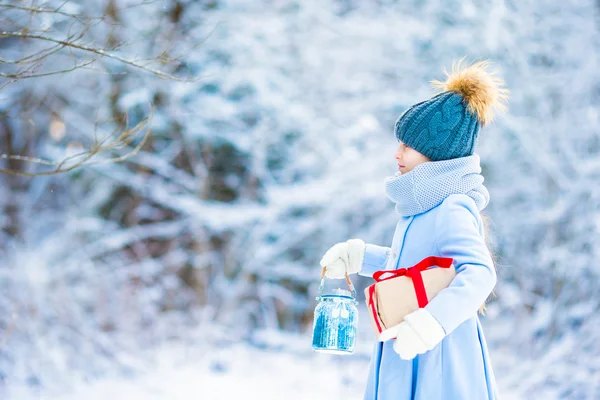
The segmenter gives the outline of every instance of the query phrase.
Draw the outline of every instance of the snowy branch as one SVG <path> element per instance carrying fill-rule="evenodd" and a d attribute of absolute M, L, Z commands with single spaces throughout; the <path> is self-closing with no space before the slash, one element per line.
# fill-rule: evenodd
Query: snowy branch
<path fill-rule="evenodd" d="M 98 55 L 107 58 L 115 60 L 122 63 L 155 75 L 161 78 L 185 82 L 196 82 L 201 78 L 181 78 L 140 63 L 134 59 L 129 59 L 115 54 L 102 48 L 97 48 L 81 44 L 67 40 L 62 40 L 43 35 L 29 33 L 25 31 L 17 32 L 10 32 L 4 31 L 0 33 L 0 38 L 5 37 L 14 37 L 41 40 L 50 42 L 67 47 Z M 25 75 L 19 76 L 18 74 L 14 75 L 2 74 L 3 77 L 20 79 L 31 77 Z M 75 68 L 62 71 L 64 73 L 73 71 Z M 44 76 L 43 73 L 38 76 Z M 79 67 L 90 64 L 88 63 Z M 60 71 L 54 73 L 60 73 Z"/>
<path fill-rule="evenodd" d="M 78 168 L 95 164 L 120 162 L 132 157 L 141 149 L 147 140 L 151 131 L 147 126 L 152 117 L 152 109 L 150 115 L 131 128 L 126 129 L 114 138 L 112 134 L 99 141 L 95 141 L 87 150 L 71 155 L 59 161 L 53 161 L 40 158 L 18 155 L 0 154 L 0 159 L 13 160 L 46 166 L 55 168 L 45 171 L 28 172 L 21 170 L 0 168 L 1 173 L 31 177 L 53 175 L 72 171 Z M 139 135 L 144 129 L 146 130 L 138 144 L 131 150 L 124 155 L 97 160 L 93 158 L 104 152 L 118 150 L 130 145 Z"/>

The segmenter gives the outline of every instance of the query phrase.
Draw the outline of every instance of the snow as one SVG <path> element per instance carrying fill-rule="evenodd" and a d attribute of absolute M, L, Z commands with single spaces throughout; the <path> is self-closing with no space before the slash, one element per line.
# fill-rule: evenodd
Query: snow
<path fill-rule="evenodd" d="M 210 355 L 199 353 L 193 349 L 171 349 L 161 352 L 153 363 L 153 371 L 133 379 L 122 378 L 79 385 L 69 393 L 52 396 L 54 400 L 97 399 L 130 400 L 137 399 L 170 399 L 187 400 L 208 398 L 217 400 L 246 399 L 312 399 L 319 400 L 340 399 L 357 400 L 362 397 L 352 384 L 343 385 L 344 379 L 348 380 L 353 372 L 359 373 L 364 365 L 355 362 L 349 365 L 323 357 L 301 357 L 255 349 L 242 345 L 235 345 L 228 349 L 212 352 Z M 28 399 L 27 394 L 16 392 L 9 393 L 9 399 Z"/>
<path fill-rule="evenodd" d="M 315 355 L 307 346 L 313 295 L 318 283 L 320 257 L 331 245 L 355 236 L 377 245 L 390 245 L 397 217 L 383 190 L 384 177 L 395 173 L 393 122 L 408 106 L 433 94 L 427 81 L 443 77 L 442 69 L 461 57 L 492 60 L 511 89 L 509 112 L 482 132 L 478 148 L 491 198 L 489 209 L 499 280 L 485 320 L 485 331 L 503 398 L 600 399 L 600 270 L 595 260 L 600 259 L 599 66 L 597 4 L 590 1 L 534 2 L 417 1 L 283 0 L 158 1 L 119 0 L 119 21 L 93 25 L 83 43 L 107 43 L 109 34 L 126 44 L 114 54 L 144 60 L 167 50 L 171 57 L 182 55 L 180 65 L 149 64 L 168 73 L 199 76 L 198 82 L 173 82 L 105 59 L 82 71 L 14 83 L 0 90 L 0 108 L 10 114 L 0 125 L 0 140 L 14 153 L 54 158 L 120 129 L 112 121 L 127 112 L 131 126 L 148 115 L 148 101 L 155 101 L 150 142 L 126 162 L 96 165 L 61 176 L 24 179 L 0 175 L 0 390 L 0 399 L 151 398 L 225 398 L 262 392 L 261 398 L 360 398 L 370 347 L 367 334 L 356 356 L 341 359 Z M 63 38 L 80 26 L 64 15 L 29 15 L 6 9 L 2 16 Z M 106 0 L 72 1 L 28 2 L 68 12 L 103 15 Z M 43 49 L 43 42 L 4 40 L 1 59 L 16 59 Z M 38 70 L 55 70 L 89 58 L 67 50 L 57 54 Z M 210 330 L 236 332 L 227 341 Z M 177 3 L 183 7 L 177 22 L 172 12 Z M 368 283 L 358 278 L 357 289 Z"/>
<path fill-rule="evenodd" d="M 300 400 L 310 399 L 319 400 L 360 400 L 362 396 L 367 377 L 370 347 L 373 343 L 367 332 L 363 332 L 353 355 L 327 355 L 313 352 L 310 348 L 311 341 L 310 332 L 299 335 L 264 330 L 256 333 L 249 342 L 236 342 L 230 333 L 229 337 L 212 345 L 204 340 L 196 340 L 183 344 L 179 342 L 155 349 L 136 362 L 138 372 L 125 374 L 112 374 L 92 381 L 72 379 L 68 385 L 53 390 L 39 391 L 34 387 L 8 386 L 3 398 L 7 400 L 32 400 L 36 399 L 69 400 L 84 399 L 95 400 L 167 400 L 209 399 L 228 400 L 237 398 L 271 400 L 281 399 Z M 500 391 L 503 400 L 524 400 L 532 395 L 518 385 L 525 374 L 530 374 L 534 365 L 520 362 L 509 353 L 499 349 L 491 353 L 495 364 L 501 367 L 496 373 L 501 372 Z M 556 389 L 551 385 L 545 385 L 538 393 L 543 398 L 556 398 Z M 600 387 L 597 383 L 588 393 L 589 397 L 572 397 L 594 399 L 600 392 Z M 581 370 L 580 379 L 588 383 L 598 377 Z M 546 372 L 542 369 L 535 374 L 534 379 L 546 379 Z M 562 346 L 555 356 L 563 356 L 568 350 L 568 346 Z"/>
<path fill-rule="evenodd" d="M 112 373 L 91 381 L 73 376 L 68 385 L 40 392 L 33 387 L 10 385 L 4 393 L 6 400 L 50 399 L 55 400 L 95 399 L 132 400 L 159 400 L 176 399 L 181 400 L 205 398 L 229 400 L 238 398 L 251 399 L 330 400 L 335 399 L 360 400 L 362 396 L 367 377 L 370 352 L 373 345 L 371 327 L 366 319 L 362 317 L 356 351 L 351 355 L 329 355 L 313 352 L 311 348 L 311 332 L 292 334 L 274 330 L 258 330 L 241 342 L 242 333 L 223 328 L 219 330 L 212 328 L 212 335 L 196 331 L 188 336 L 188 340 L 169 343 L 144 353 L 133 363 L 136 372 Z M 508 390 L 502 390 L 503 399 L 513 400 L 526 399 Z M 367 311 L 361 307 L 361 316 Z"/>

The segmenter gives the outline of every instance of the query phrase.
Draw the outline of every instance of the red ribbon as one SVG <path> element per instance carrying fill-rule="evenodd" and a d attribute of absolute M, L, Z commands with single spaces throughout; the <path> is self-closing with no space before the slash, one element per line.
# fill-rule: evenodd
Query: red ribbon
<path fill-rule="evenodd" d="M 402 268 L 394 270 L 383 270 L 375 272 L 373 276 L 376 282 L 381 282 L 386 280 L 404 276 L 408 276 L 412 279 L 419 308 L 423 308 L 428 304 L 428 300 L 421 272 L 436 266 L 443 268 L 448 268 L 452 265 L 453 259 L 451 258 L 430 256 L 422 260 L 414 266 L 407 268 Z M 369 303 L 377 328 L 381 334 L 382 328 L 377 317 L 375 306 L 373 300 L 376 284 L 372 284 L 369 288 Z M 391 276 L 383 278 L 381 277 L 387 274 Z"/>

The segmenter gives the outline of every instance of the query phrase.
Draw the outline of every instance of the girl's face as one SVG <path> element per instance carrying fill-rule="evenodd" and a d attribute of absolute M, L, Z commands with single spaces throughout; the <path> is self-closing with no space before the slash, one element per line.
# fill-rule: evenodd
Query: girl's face
<path fill-rule="evenodd" d="M 415 167 L 420 164 L 424 162 L 430 161 L 427 157 L 403 143 L 401 141 L 395 155 L 398 164 L 399 170 L 403 174 L 407 173 Z"/>

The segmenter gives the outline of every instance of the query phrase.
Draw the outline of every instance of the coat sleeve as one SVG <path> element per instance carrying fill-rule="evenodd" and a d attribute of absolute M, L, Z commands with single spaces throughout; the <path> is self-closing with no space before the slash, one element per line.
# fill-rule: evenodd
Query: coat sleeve
<path fill-rule="evenodd" d="M 391 248 L 372 244 L 366 244 L 365 248 L 365 252 L 363 262 L 362 269 L 359 273 L 359 275 L 368 277 L 372 277 L 373 273 L 379 270 L 385 269 L 388 259 L 392 252 Z"/>
<path fill-rule="evenodd" d="M 435 230 L 436 245 L 441 257 L 453 257 L 457 275 L 449 286 L 438 293 L 425 308 L 434 316 L 448 334 L 469 318 L 473 317 L 492 291 L 496 283 L 496 273 L 492 258 L 484 240 L 483 233 L 480 229 L 480 216 L 473 200 L 465 195 L 451 195 L 442 204 L 436 217 Z"/>

